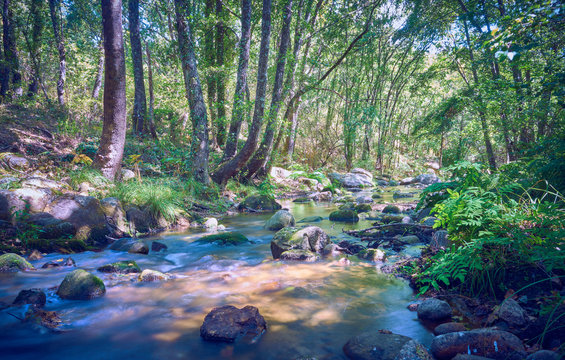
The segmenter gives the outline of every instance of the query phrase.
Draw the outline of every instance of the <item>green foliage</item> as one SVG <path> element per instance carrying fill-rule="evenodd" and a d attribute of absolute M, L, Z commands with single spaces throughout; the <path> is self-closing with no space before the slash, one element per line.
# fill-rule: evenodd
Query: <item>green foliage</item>
<path fill-rule="evenodd" d="M 110 196 L 116 197 L 124 204 L 131 204 L 146 208 L 148 209 L 154 218 L 164 217 L 167 221 L 172 222 L 182 214 L 183 197 L 182 193 L 174 189 L 168 181 L 156 180 L 146 180 L 142 182 L 136 181 L 130 181 L 126 183 L 117 184 L 110 192 Z"/>
<path fill-rule="evenodd" d="M 70 178 L 70 182 L 71 186 L 76 187 L 85 182 L 89 183 L 95 187 L 102 188 L 112 183 L 104 177 L 100 171 L 90 167 L 85 166 L 77 170 L 69 171 L 68 175 Z"/>
<path fill-rule="evenodd" d="M 515 182 L 498 173 L 491 175 L 481 171 L 479 166 L 467 163 L 461 163 L 451 169 L 459 180 L 458 185 L 453 189 L 447 188 L 448 198 L 436 204 L 433 210 L 438 218 L 435 226 L 447 228 L 452 246 L 448 251 L 438 253 L 418 277 L 422 292 L 434 288 L 459 286 L 462 291 L 477 295 L 487 293 L 495 296 L 505 292 L 505 279 L 508 272 L 542 263 L 548 273 L 554 270 L 565 271 L 565 256 L 561 250 L 564 244 L 565 234 L 564 197 L 556 192 L 544 192 L 544 196 L 532 197 L 532 188 L 525 189 Z"/>

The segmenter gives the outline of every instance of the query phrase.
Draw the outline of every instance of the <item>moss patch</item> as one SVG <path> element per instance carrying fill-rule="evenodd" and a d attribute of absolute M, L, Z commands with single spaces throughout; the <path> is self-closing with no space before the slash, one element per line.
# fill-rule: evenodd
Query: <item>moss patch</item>
<path fill-rule="evenodd" d="M 387 205 L 382 211 L 382 213 L 389 214 L 398 214 L 401 212 L 399 207 L 394 205 Z"/>
<path fill-rule="evenodd" d="M 51 253 L 49 252 L 73 253 L 86 251 L 88 248 L 84 241 L 79 239 L 59 239 L 55 240 L 41 239 L 29 239 L 27 245 L 27 247 L 32 250 L 35 249 L 42 252 Z"/>
<path fill-rule="evenodd" d="M 223 233 L 208 235 L 201 238 L 196 242 L 203 243 L 216 243 L 220 245 L 239 245 L 250 242 L 249 239 L 242 234 L 238 232 L 225 232 Z"/>
<path fill-rule="evenodd" d="M 22 257 L 16 254 L 12 253 L 8 253 L 0 256 L 0 272 L 14 272 L 32 269 L 35 269 L 29 262 Z"/>
<path fill-rule="evenodd" d="M 332 212 L 329 216 L 329 220 L 331 221 L 344 222 L 357 222 L 359 221 L 359 217 L 355 211 L 351 210 L 339 210 Z"/>
<path fill-rule="evenodd" d="M 359 204 L 355 206 L 354 210 L 358 213 L 370 212 L 372 210 L 371 205 L 367 204 Z"/>

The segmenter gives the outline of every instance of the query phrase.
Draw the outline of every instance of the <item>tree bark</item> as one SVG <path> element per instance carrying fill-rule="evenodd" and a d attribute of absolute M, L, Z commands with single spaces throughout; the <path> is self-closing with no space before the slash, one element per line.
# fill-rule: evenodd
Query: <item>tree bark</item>
<path fill-rule="evenodd" d="M 122 28 L 122 0 L 101 0 L 104 41 L 105 58 L 104 103 L 104 118 L 102 134 L 98 151 L 94 163 L 106 178 L 114 180 L 120 171 L 125 142 L 126 128 L 125 59 Z"/>
<path fill-rule="evenodd" d="M 223 146 L 226 141 L 226 120 L 225 97 L 226 90 L 225 81 L 225 71 L 224 66 L 225 58 L 224 43 L 225 27 L 223 17 L 223 9 L 222 0 L 216 0 L 216 15 L 217 19 L 216 28 L 216 66 L 217 72 L 216 79 L 217 83 L 216 87 L 217 95 L 216 103 L 217 109 L 216 142 L 219 146 Z"/>
<path fill-rule="evenodd" d="M 225 163 L 216 170 L 212 176 L 212 180 L 224 187 L 226 182 L 236 174 L 245 164 L 252 155 L 256 148 L 263 120 L 264 112 L 267 82 L 267 76 L 271 25 L 271 0 L 263 0 L 262 19 L 262 28 L 257 77 L 256 96 L 253 118 L 249 131 L 248 137 L 242 149 L 232 159 Z"/>
<path fill-rule="evenodd" d="M 149 99 L 148 117 L 149 128 L 151 135 L 153 139 L 157 139 L 156 128 L 154 120 L 154 96 L 153 79 L 152 62 L 151 55 L 148 42 L 146 44 L 146 53 L 148 72 Z"/>
<path fill-rule="evenodd" d="M 260 146 L 246 166 L 241 172 L 242 178 L 248 181 L 256 174 L 258 170 L 264 166 L 269 159 L 271 154 L 276 127 L 278 114 L 282 98 L 283 86 L 283 81 L 288 48 L 290 40 L 290 29 L 292 14 L 292 0 L 287 0 L 283 14 L 283 24 L 281 30 L 280 41 L 277 59 L 277 64 L 270 108 L 267 119 L 266 129 Z"/>
<path fill-rule="evenodd" d="M 195 180 L 205 185 L 209 184 L 208 165 L 209 157 L 209 135 L 206 108 L 204 100 L 200 81 L 197 69 L 197 64 L 192 41 L 192 32 L 189 24 L 185 21 L 188 5 L 186 0 L 175 0 L 175 10 L 179 49 L 183 73 L 187 97 L 189 104 L 193 129 L 191 151 L 192 168 Z"/>
<path fill-rule="evenodd" d="M 100 90 L 101 90 L 102 85 L 102 81 L 104 73 L 104 63 L 105 55 L 103 37 L 102 39 L 99 47 L 100 53 L 100 55 L 97 67 L 97 71 L 93 88 L 92 93 L 92 98 L 94 99 L 98 99 Z"/>
<path fill-rule="evenodd" d="M 59 14 L 61 10 L 60 7 L 60 0 L 49 0 L 50 15 L 51 17 L 54 33 L 55 40 L 59 56 L 59 76 L 57 84 L 57 93 L 58 101 L 61 106 L 65 105 L 65 93 L 66 71 L 66 53 L 64 44 L 64 40 L 61 23 L 60 22 Z"/>
<path fill-rule="evenodd" d="M 4 0 L 2 13 L 3 27 L 3 36 L 4 58 L 7 67 L 8 81 L 9 86 L 8 93 L 11 89 L 12 97 L 16 98 L 22 95 L 23 91 L 21 83 L 21 75 L 19 67 L 19 58 L 16 46 L 16 38 L 13 20 L 13 12 L 10 4 L 10 0 Z"/>
<path fill-rule="evenodd" d="M 31 41 L 29 41 L 29 45 L 30 58 L 32 62 L 30 78 L 31 80 L 28 89 L 28 96 L 32 97 L 38 94 L 40 79 L 39 81 L 40 63 L 40 54 L 41 38 L 44 26 L 43 17 L 43 1 L 39 0 L 32 0 L 30 7 L 30 14 L 32 25 Z"/>
<path fill-rule="evenodd" d="M 134 78 L 134 101 L 132 118 L 133 128 L 133 133 L 140 137 L 144 132 L 144 125 L 147 109 L 145 89 L 143 67 L 143 60 L 140 30 L 139 5 L 139 0 L 128 0 L 129 20 L 129 27 Z"/>
<path fill-rule="evenodd" d="M 237 142 L 239 137 L 241 126 L 245 117 L 245 94 L 247 85 L 247 81 L 250 49 L 251 19 L 251 0 L 242 0 L 241 11 L 242 15 L 241 22 L 242 26 L 241 31 L 240 46 L 240 52 L 238 66 L 237 78 L 232 111 L 232 118 L 227 138 L 222 161 L 226 161 L 230 159 L 235 155 L 237 148 Z"/>
<path fill-rule="evenodd" d="M 212 23 L 211 16 L 214 9 L 214 0 L 206 0 L 204 9 L 206 22 L 206 31 L 204 35 L 204 52 L 206 63 L 206 75 L 207 99 L 208 109 L 210 116 L 210 122 L 213 129 L 216 124 L 216 81 L 215 79 L 216 75 L 215 63 L 214 40 L 214 27 Z M 211 140 L 215 141 L 215 136 L 213 136 Z"/>

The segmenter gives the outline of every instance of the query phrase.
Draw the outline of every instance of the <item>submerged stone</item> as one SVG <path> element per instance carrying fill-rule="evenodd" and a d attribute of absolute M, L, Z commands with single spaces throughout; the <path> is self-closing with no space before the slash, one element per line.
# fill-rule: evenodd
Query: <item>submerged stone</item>
<path fill-rule="evenodd" d="M 238 232 L 225 232 L 223 233 L 208 235 L 203 237 L 197 240 L 197 242 L 202 243 L 215 243 L 221 245 L 239 245 L 250 242 L 249 239 L 242 234 Z"/>
<path fill-rule="evenodd" d="M 233 342 L 245 336 L 253 336 L 253 340 L 259 338 L 267 329 L 267 325 L 265 320 L 256 307 L 252 306 L 247 306 L 241 309 L 235 307 L 230 305 L 214 308 L 211 312 L 207 314 L 200 329 L 200 336 L 206 341 L 229 342 Z"/>
<path fill-rule="evenodd" d="M 97 270 L 104 273 L 119 273 L 123 274 L 132 273 L 137 273 L 141 272 L 141 270 L 135 261 L 120 261 L 113 263 L 109 264 L 99 267 Z"/>
<path fill-rule="evenodd" d="M 323 221 L 324 218 L 320 216 L 309 216 L 304 218 L 297 222 L 300 223 L 305 223 L 318 222 Z"/>
<path fill-rule="evenodd" d="M 164 273 L 154 270 L 148 269 L 144 269 L 138 277 L 138 280 L 142 282 L 147 282 L 166 281 L 172 278 L 168 275 Z"/>
<path fill-rule="evenodd" d="M 355 211 L 351 210 L 339 210 L 332 212 L 329 217 L 330 222 L 331 221 L 342 222 L 357 222 L 359 221 L 359 217 Z"/>

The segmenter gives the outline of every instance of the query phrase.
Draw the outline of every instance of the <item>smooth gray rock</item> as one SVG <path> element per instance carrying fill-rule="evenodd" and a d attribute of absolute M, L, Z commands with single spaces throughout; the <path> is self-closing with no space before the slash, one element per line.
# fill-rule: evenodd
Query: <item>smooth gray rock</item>
<path fill-rule="evenodd" d="M 418 307 L 417 313 L 419 318 L 423 320 L 434 321 L 438 321 L 446 319 L 452 317 L 452 310 L 450 306 L 447 302 L 435 298 L 431 298 L 423 301 Z"/>
<path fill-rule="evenodd" d="M 401 335 L 380 333 L 376 331 L 368 332 L 350 338 L 343 348 L 344 353 L 349 359 L 356 360 L 395 360 L 398 355 L 405 344 L 412 340 L 411 338 Z"/>
<path fill-rule="evenodd" d="M 279 210 L 266 222 L 265 227 L 269 230 L 273 231 L 277 231 L 283 228 L 287 227 L 291 227 L 295 225 L 295 219 L 293 215 L 289 211 L 285 210 Z"/>

